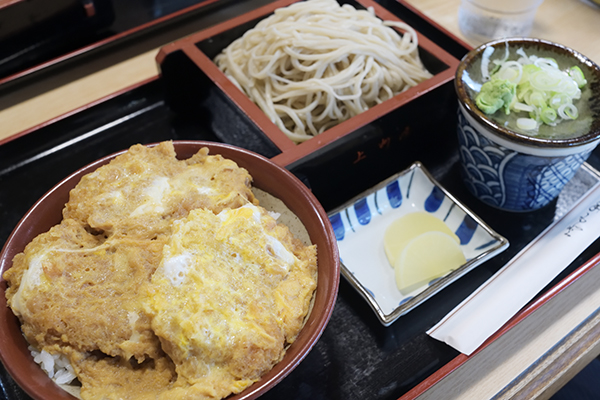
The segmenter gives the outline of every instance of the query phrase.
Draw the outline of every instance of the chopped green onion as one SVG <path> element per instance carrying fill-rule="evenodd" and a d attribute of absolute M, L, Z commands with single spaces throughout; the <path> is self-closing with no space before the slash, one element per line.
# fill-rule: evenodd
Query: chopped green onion
<path fill-rule="evenodd" d="M 541 68 L 533 64 L 525 64 L 527 65 L 523 65 L 522 70 L 523 71 L 521 79 L 520 84 L 524 84 L 525 83 L 529 84 L 530 76 L 532 74 L 536 72 L 541 71 Z"/>
<path fill-rule="evenodd" d="M 540 119 L 545 123 L 549 125 L 551 125 L 555 122 L 557 117 L 557 113 L 554 109 L 549 107 L 544 107 L 546 108 L 543 108 L 540 114 Z"/>
<path fill-rule="evenodd" d="M 565 78 L 565 75 L 558 70 L 554 71 L 550 71 L 546 69 L 541 69 L 541 70 L 531 74 L 530 77 L 530 82 L 533 87 L 541 91 L 549 91 L 554 90 L 560 86 L 561 80 Z"/>
<path fill-rule="evenodd" d="M 514 110 L 519 111 L 531 112 L 534 111 L 535 107 L 524 103 L 520 102 L 517 101 L 512 107 Z"/>
<path fill-rule="evenodd" d="M 519 57 L 517 61 L 509 61 L 506 53 L 502 59 L 490 61 L 490 57 L 494 51 L 492 47 L 488 47 L 484 50 L 481 66 L 484 82 L 479 93 L 476 98 L 476 104 L 484 113 L 491 114 L 503 108 L 506 115 L 512 111 L 529 114 L 529 118 L 517 118 L 517 127 L 522 130 L 535 131 L 539 128 L 540 124 L 555 125 L 565 120 L 572 120 L 578 118 L 578 108 L 572 103 L 581 97 L 581 88 L 588 84 L 580 67 L 574 66 L 566 70 L 560 70 L 557 61 L 551 58 L 529 55 L 520 47 L 516 52 Z M 490 65 L 493 62 L 494 66 L 490 72 Z"/>
<path fill-rule="evenodd" d="M 565 104 L 569 104 L 571 103 L 571 99 L 565 94 L 561 93 L 557 93 L 552 96 L 549 100 L 549 106 L 557 110 L 561 105 Z"/>
<path fill-rule="evenodd" d="M 540 108 L 542 108 L 546 107 L 545 96 L 543 92 L 539 91 L 532 91 L 527 98 L 527 99 L 526 103 L 533 106 Z"/>
<path fill-rule="evenodd" d="M 553 69 L 559 69 L 557 62 L 552 58 L 547 57 L 543 58 L 540 58 L 533 56 L 531 58 L 535 57 L 534 61 L 533 61 L 535 65 L 536 65 L 543 68 L 545 67 L 549 67 Z"/>
<path fill-rule="evenodd" d="M 482 54 L 481 69 L 482 75 L 482 79 L 487 82 L 490 78 L 489 67 L 490 57 L 493 53 L 494 52 L 494 48 L 490 46 L 489 46 L 487 47 L 486 47 Z"/>
<path fill-rule="evenodd" d="M 578 116 L 578 111 L 576 107 L 572 104 L 562 104 L 557 111 L 561 118 L 566 119 L 576 119 Z"/>
<path fill-rule="evenodd" d="M 493 75 L 493 79 L 497 79 L 506 80 L 510 81 L 514 83 L 519 83 L 521 80 L 523 72 L 523 68 L 522 65 L 515 61 L 509 61 L 502 64 L 499 70 Z"/>
<path fill-rule="evenodd" d="M 578 87 L 578 88 L 582 88 L 587 82 L 581 69 L 577 66 L 574 66 L 569 69 L 568 73 L 571 78 L 577 83 Z"/>
<path fill-rule="evenodd" d="M 535 119 L 527 118 L 518 118 L 517 121 L 517 126 L 521 129 L 529 131 L 537 129 L 537 122 Z"/>

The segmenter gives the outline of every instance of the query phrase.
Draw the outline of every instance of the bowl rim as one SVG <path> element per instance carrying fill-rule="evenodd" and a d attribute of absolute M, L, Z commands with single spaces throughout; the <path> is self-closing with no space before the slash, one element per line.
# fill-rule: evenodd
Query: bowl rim
<path fill-rule="evenodd" d="M 563 53 L 571 55 L 577 62 L 588 67 L 600 77 L 600 66 L 580 52 L 559 43 L 539 38 L 523 37 L 513 37 L 493 40 L 482 44 L 468 52 L 461 60 L 457 68 L 454 81 L 455 91 L 459 102 L 471 117 L 489 131 L 504 139 L 519 145 L 532 147 L 552 149 L 585 146 L 600 139 L 600 126 L 584 135 L 566 139 L 547 139 L 526 135 L 515 131 L 498 124 L 484 114 L 476 105 L 468 93 L 462 77 L 468 66 L 481 55 L 486 48 L 491 46 L 496 48 L 507 44 L 514 45 L 522 44 L 543 46 L 549 49 L 556 49 Z"/>
<path fill-rule="evenodd" d="M 296 340 L 288 347 L 282 360 L 256 382 L 238 394 L 230 394 L 226 399 L 237 400 L 255 399 L 272 388 L 294 370 L 312 349 L 322 334 L 331 317 L 335 304 L 339 288 L 340 274 L 340 261 L 334 232 L 327 215 L 320 203 L 305 184 L 289 171 L 264 156 L 237 146 L 217 142 L 186 140 L 172 140 L 178 158 L 187 158 L 203 147 L 208 147 L 211 155 L 222 154 L 235 154 L 235 158 L 227 155 L 222 156 L 233 160 L 240 166 L 249 170 L 252 176 L 252 171 L 245 166 L 248 160 L 268 166 L 270 174 L 269 179 L 274 181 L 273 185 L 298 191 L 292 200 L 284 202 L 295 214 L 299 211 L 312 213 L 315 218 L 315 230 L 324 234 L 319 238 L 312 238 L 313 243 L 321 242 L 320 250 L 325 243 L 326 250 L 317 252 L 318 261 L 328 264 L 332 272 L 328 274 L 318 273 L 318 284 L 314 296 L 315 307 L 307 318 L 305 324 Z M 35 229 L 37 222 L 31 225 L 29 221 L 37 216 L 48 203 L 61 203 L 61 191 L 67 189 L 66 198 L 71 189 L 79 182 L 82 176 L 95 170 L 129 149 L 125 149 L 107 155 L 85 165 L 61 180 L 36 201 L 32 207 L 26 212 L 10 234 L 0 252 L 0 305 L 3 309 L 0 318 L 0 360 L 14 381 L 29 395 L 36 399 L 60 398 L 69 399 L 75 398 L 52 381 L 34 361 L 21 364 L 11 363 L 12 357 L 31 357 L 24 336 L 15 334 L 15 329 L 21 334 L 21 324 L 7 304 L 5 294 L 7 283 L 1 275 L 12 265 L 12 257 L 23 249 L 30 240 L 47 229 Z M 155 142 L 143 145 L 150 147 L 155 146 L 160 142 Z M 18 241 L 22 233 L 28 239 Z M 302 337 L 302 332 L 308 329 L 307 334 Z M 58 221 L 62 220 L 62 214 L 57 216 Z M 314 312 L 319 301 L 318 313 Z M 186 148 L 189 154 L 181 150 Z M 326 289 L 319 291 L 320 286 Z"/>

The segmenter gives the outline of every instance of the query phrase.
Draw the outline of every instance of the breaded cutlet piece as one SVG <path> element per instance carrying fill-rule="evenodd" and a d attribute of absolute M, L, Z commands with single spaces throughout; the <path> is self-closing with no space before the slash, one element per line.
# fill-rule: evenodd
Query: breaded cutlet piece
<path fill-rule="evenodd" d="M 13 266 L 3 275 L 9 284 L 7 293 L 8 304 L 21 321 L 23 332 L 29 343 L 40 349 L 68 347 L 83 353 L 99 351 L 107 355 L 122 357 L 127 360 L 133 357 L 141 362 L 147 357 L 154 358 L 160 353 L 160 344 L 150 327 L 150 319 L 142 311 L 142 303 L 145 299 L 139 296 L 159 263 L 166 237 L 153 240 L 113 236 L 109 238 L 89 233 L 76 221 L 68 219 L 37 237 L 13 261 Z"/>
<path fill-rule="evenodd" d="M 316 285 L 316 246 L 305 246 L 261 207 L 249 205 L 234 210 L 226 210 L 217 215 L 205 210 L 193 210 L 186 219 L 176 222 L 174 231 L 163 252 L 163 258 L 150 283 L 149 310 L 152 316 L 152 328 L 161 341 L 163 349 L 175 363 L 178 378 L 173 392 L 167 392 L 163 398 L 206 398 L 202 395 L 213 392 L 216 399 L 239 392 L 257 380 L 281 360 L 288 344 L 293 343 L 300 330 Z"/>
<path fill-rule="evenodd" d="M 83 177 L 80 182 L 70 193 L 70 198 L 63 211 L 63 218 L 76 220 L 96 233 L 101 232 L 108 236 L 118 233 L 131 236 L 152 238 L 160 234 L 168 234 L 172 221 L 184 217 L 193 209 L 205 208 L 217 213 L 226 208 L 236 208 L 249 202 L 256 202 L 251 190 L 252 179 L 248 171 L 237 166 L 235 162 L 218 155 L 208 155 L 208 149 L 204 148 L 187 160 L 177 160 L 172 142 L 163 142 L 153 147 L 134 145 L 125 153 L 117 157 L 107 165 Z"/>

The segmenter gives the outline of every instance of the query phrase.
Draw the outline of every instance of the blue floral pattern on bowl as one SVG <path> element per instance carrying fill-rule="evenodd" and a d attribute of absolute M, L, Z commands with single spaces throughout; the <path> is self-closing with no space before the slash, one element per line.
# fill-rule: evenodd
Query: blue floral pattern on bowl
<path fill-rule="evenodd" d="M 459 107 L 457 131 L 463 179 L 469 191 L 485 203 L 500 209 L 515 211 L 530 211 L 538 209 L 546 205 L 556 198 L 565 185 L 574 175 L 579 167 L 585 162 L 593 149 L 588 148 L 581 153 L 563 156 L 545 157 L 530 155 L 506 148 L 490 140 L 479 133 L 463 114 Z"/>
<path fill-rule="evenodd" d="M 508 241 L 496 233 L 435 181 L 419 161 L 408 169 L 391 177 L 328 214 L 337 239 L 342 263 L 342 274 L 367 301 L 375 312 L 383 325 L 387 326 L 406 313 L 481 263 L 499 253 L 508 247 Z M 434 215 L 444 222 L 460 238 L 460 245 L 467 260 L 466 264 L 446 275 L 408 293 L 401 293 L 396 286 L 393 268 L 389 265 L 383 246 L 383 237 L 385 230 L 390 223 L 403 215 L 423 210 Z"/>

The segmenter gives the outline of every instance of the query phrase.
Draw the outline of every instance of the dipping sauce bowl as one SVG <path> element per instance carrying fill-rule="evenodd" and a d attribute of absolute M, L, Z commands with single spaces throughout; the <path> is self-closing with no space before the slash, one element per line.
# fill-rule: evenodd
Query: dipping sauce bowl
<path fill-rule="evenodd" d="M 486 43 L 470 51 L 461 61 L 456 73 L 455 88 L 459 103 L 457 129 L 463 180 L 472 194 L 490 206 L 504 210 L 519 212 L 533 211 L 547 205 L 556 198 L 564 186 L 574 175 L 600 141 L 600 67 L 588 58 L 574 50 L 559 44 L 532 38 L 509 38 Z M 579 117 L 573 120 L 560 122 L 554 126 L 542 125 L 536 135 L 531 135 L 518 130 L 514 122 L 501 110 L 491 115 L 486 114 L 477 107 L 475 98 L 483 83 L 482 63 L 484 51 L 490 47 L 495 50 L 489 57 L 489 69 L 493 68 L 493 60 L 504 58 L 507 50 L 511 61 L 518 58 L 517 51 L 522 48 L 526 54 L 555 59 L 561 71 L 576 65 L 580 68 L 587 82 L 582 89 L 581 98 L 573 102 L 579 108 Z"/>

